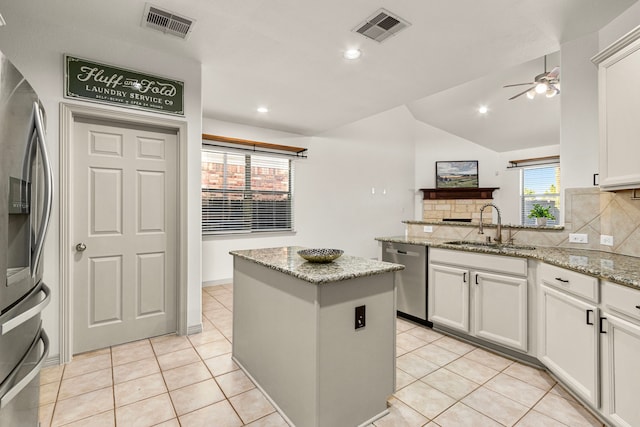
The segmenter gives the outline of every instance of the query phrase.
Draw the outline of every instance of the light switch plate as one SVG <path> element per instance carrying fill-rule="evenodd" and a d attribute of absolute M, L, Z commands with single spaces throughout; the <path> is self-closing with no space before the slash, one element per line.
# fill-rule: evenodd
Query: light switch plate
<path fill-rule="evenodd" d="M 588 235 L 586 234 L 571 233 L 570 235 L 569 233 L 569 242 L 572 243 L 588 243 Z"/>
<path fill-rule="evenodd" d="M 433 227 L 429 225 L 428 226 L 424 226 L 423 229 L 424 232 L 429 233 L 433 232 Z"/>

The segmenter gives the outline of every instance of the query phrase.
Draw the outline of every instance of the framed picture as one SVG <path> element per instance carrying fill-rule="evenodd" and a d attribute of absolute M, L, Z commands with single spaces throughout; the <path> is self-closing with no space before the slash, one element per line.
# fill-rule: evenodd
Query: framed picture
<path fill-rule="evenodd" d="M 478 188 L 478 161 L 436 161 L 436 188 Z"/>

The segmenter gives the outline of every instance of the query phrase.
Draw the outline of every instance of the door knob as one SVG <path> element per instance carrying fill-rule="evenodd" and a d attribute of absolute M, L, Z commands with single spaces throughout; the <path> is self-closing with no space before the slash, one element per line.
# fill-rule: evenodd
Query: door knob
<path fill-rule="evenodd" d="M 78 252 L 82 252 L 86 250 L 86 245 L 83 243 L 78 243 L 75 247 Z"/>

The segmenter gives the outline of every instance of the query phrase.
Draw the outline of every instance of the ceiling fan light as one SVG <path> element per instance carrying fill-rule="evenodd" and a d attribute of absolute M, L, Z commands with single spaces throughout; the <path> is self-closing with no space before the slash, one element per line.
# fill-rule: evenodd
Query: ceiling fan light
<path fill-rule="evenodd" d="M 536 91 L 532 89 L 527 92 L 526 91 L 526 95 L 528 99 L 534 99 L 536 94 Z"/>
<path fill-rule="evenodd" d="M 538 83 L 535 88 L 535 92 L 539 94 L 541 94 L 545 93 L 548 89 L 548 87 L 546 83 Z"/>
<path fill-rule="evenodd" d="M 546 92 L 546 97 L 549 98 L 555 97 L 559 92 L 559 90 L 553 87 L 550 87 Z"/>

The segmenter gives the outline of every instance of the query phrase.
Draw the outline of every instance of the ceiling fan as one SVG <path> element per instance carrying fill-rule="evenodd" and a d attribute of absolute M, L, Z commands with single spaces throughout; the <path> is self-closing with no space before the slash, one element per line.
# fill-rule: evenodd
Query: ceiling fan
<path fill-rule="evenodd" d="M 558 66 L 554 67 L 551 71 L 547 71 L 547 58 L 545 54 L 544 59 L 544 72 L 535 76 L 534 81 L 525 83 L 513 84 L 502 86 L 506 88 L 526 85 L 531 87 L 509 98 L 510 101 L 522 95 L 526 94 L 528 99 L 534 99 L 537 93 L 538 95 L 544 94 L 549 98 L 556 96 L 560 93 L 559 85 L 560 79 L 559 81 L 560 67 Z"/>

